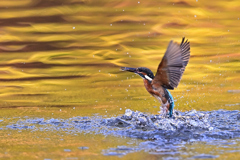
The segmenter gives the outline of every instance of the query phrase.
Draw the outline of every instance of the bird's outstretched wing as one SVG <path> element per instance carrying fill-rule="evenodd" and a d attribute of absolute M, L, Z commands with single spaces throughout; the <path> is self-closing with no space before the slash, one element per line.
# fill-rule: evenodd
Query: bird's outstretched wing
<path fill-rule="evenodd" d="M 184 36 L 180 45 L 171 41 L 170 42 L 163 58 L 158 67 L 157 72 L 151 84 L 157 87 L 158 86 L 162 86 L 168 89 L 173 89 L 177 87 L 181 79 L 183 73 L 188 63 L 190 56 L 190 44 L 187 39 L 185 42 L 185 38 Z"/>

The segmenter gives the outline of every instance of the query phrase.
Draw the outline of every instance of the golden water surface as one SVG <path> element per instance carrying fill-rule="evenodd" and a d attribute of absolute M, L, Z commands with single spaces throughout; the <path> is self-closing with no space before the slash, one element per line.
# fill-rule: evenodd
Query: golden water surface
<path fill-rule="evenodd" d="M 155 73 L 158 65 L 170 40 L 180 43 L 182 37 L 186 37 L 191 43 L 191 57 L 180 84 L 177 89 L 171 92 L 175 100 L 175 109 L 185 111 L 194 109 L 207 111 L 220 109 L 235 110 L 240 110 L 240 36 L 239 32 L 240 26 L 240 1 L 236 0 L 228 1 L 220 0 L 216 1 L 198 0 L 187 1 L 183 0 L 172 0 L 168 1 L 158 0 L 59 0 L 1 0 L 0 7 L 0 119 L 9 119 L 9 124 L 13 117 L 22 117 L 67 118 L 77 116 L 90 116 L 97 113 L 109 117 L 116 115 L 123 114 L 125 109 L 137 110 L 157 114 L 160 105 L 145 89 L 141 78 L 133 74 L 120 71 L 120 67 L 124 66 L 131 67 L 148 67 Z M 77 136 L 65 135 L 65 142 L 59 141 L 57 133 L 46 133 L 50 140 L 43 139 L 44 133 L 32 133 L 28 130 L 24 132 L 0 130 L 0 158 L 51 158 L 83 155 L 89 158 L 103 156 L 100 151 L 108 146 L 124 143 L 127 139 L 119 139 L 113 136 L 110 141 L 99 135 L 94 137 L 81 135 Z M 90 147 L 89 151 L 63 152 L 63 147 L 79 147 L 83 145 Z M 152 157 L 142 152 L 125 156 L 134 158 Z M 98 141 L 98 145 L 94 151 L 94 145 Z M 33 137 L 41 137 L 37 139 Z"/>

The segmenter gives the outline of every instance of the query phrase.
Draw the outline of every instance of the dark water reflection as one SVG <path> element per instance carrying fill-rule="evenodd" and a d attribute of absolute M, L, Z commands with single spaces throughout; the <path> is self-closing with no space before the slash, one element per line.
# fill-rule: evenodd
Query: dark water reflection
<path fill-rule="evenodd" d="M 216 2 L 202 1 L 151 1 L 130 0 L 126 1 L 56 0 L 47 1 L 43 0 L 29 0 L 13 1 L 3 0 L 0 4 L 0 106 L 1 110 L 0 117 L 10 120 L 0 121 L 4 127 L 15 123 L 12 117 L 22 118 L 26 116 L 31 119 L 38 117 L 46 119 L 67 119 L 78 116 L 91 116 L 97 113 L 102 116 L 111 117 L 116 117 L 123 113 L 125 109 L 137 110 L 151 114 L 156 114 L 159 110 L 159 104 L 145 90 L 141 79 L 133 74 L 123 73 L 119 70 L 121 66 L 137 67 L 142 66 L 149 67 L 154 73 L 170 40 L 179 42 L 184 35 L 191 43 L 191 58 L 178 88 L 171 92 L 176 101 L 175 109 L 185 112 L 192 110 L 212 112 L 216 112 L 220 109 L 240 111 L 240 64 L 239 15 L 238 0 L 228 2 L 221 0 Z M 108 146 L 99 143 L 95 150 L 90 149 L 95 145 L 88 145 L 90 150 L 82 153 L 77 152 L 76 157 L 84 154 L 87 158 L 96 155 L 100 156 L 112 154 L 122 149 L 132 153 L 123 157 L 148 158 L 157 158 L 142 151 L 151 153 L 155 152 L 148 149 L 127 150 L 128 142 L 134 140 L 125 139 L 123 144 L 117 137 L 111 137 L 115 142 L 108 141 Z M 40 139 L 24 147 L 27 151 L 32 149 L 28 146 L 40 143 L 44 144 L 38 153 L 38 157 L 45 157 L 40 155 L 44 147 L 50 147 L 44 139 L 46 135 L 39 132 L 32 134 L 26 130 L 21 134 L 14 130 L 15 136 L 7 131 L 1 130 L 3 137 L 20 145 L 27 139 L 23 137 L 33 137 L 39 135 Z M 212 144 L 205 143 L 194 145 L 184 144 L 183 150 L 190 153 L 192 148 L 204 150 L 198 151 L 199 155 L 193 154 L 193 158 L 222 158 L 219 154 L 229 152 L 228 157 L 234 158 L 228 149 L 223 147 L 215 152 L 210 152 Z M 63 157 L 62 153 L 56 151 L 61 147 L 53 133 L 50 137 L 55 144 L 54 157 Z M 91 140 L 84 140 L 85 135 L 79 134 L 79 140 L 85 143 L 95 143 L 103 138 L 99 135 Z M 16 158 L 19 148 L 13 148 L 9 158 Z M 74 145 L 76 139 L 67 134 L 68 143 Z M 230 120 L 226 125 L 224 130 L 230 127 L 234 120 Z M 134 146 L 140 146 L 141 140 L 135 140 Z M 223 140 L 216 140 L 216 144 L 223 146 Z M 2 154 L 7 150 L 2 149 L 0 157 L 7 156 Z M 233 137 L 235 141 L 239 145 L 239 138 Z M 234 140 L 226 140 L 226 143 L 233 143 Z M 7 145 L 2 145 L 2 148 L 12 148 Z M 86 145 L 79 144 L 76 148 Z M 218 120 L 217 116 L 211 121 Z M 6 141 L 2 140 L 2 144 L 6 144 Z M 28 154 L 27 159 L 33 155 Z"/>

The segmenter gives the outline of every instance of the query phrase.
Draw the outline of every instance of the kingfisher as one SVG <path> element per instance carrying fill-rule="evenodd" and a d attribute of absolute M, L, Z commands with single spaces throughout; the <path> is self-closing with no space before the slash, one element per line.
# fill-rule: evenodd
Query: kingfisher
<path fill-rule="evenodd" d="M 177 87 L 179 83 L 187 65 L 189 61 L 190 55 L 190 41 L 189 43 L 187 39 L 185 42 L 185 37 L 183 37 L 181 42 L 180 45 L 172 41 L 170 41 L 166 51 L 159 65 L 158 66 L 157 71 L 155 77 L 151 70 L 145 67 L 134 68 L 126 67 L 121 67 L 122 70 L 132 72 L 142 77 L 146 90 L 162 104 L 162 109 L 166 112 L 164 113 L 169 113 L 169 117 L 172 117 L 174 105 L 174 101 L 173 97 L 169 91 L 170 90 L 172 90 Z"/>

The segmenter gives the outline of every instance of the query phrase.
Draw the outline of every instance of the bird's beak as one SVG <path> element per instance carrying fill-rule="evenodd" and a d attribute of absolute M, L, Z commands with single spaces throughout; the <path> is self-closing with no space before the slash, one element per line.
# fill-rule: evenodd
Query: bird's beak
<path fill-rule="evenodd" d="M 144 79 L 145 79 L 145 76 L 140 72 L 139 72 L 137 68 L 123 67 L 121 67 L 122 71 L 127 71 L 132 72 L 138 75 Z"/>
<path fill-rule="evenodd" d="M 131 72 L 138 73 L 136 68 L 125 67 L 121 67 L 122 72 L 123 71 L 127 71 Z"/>

